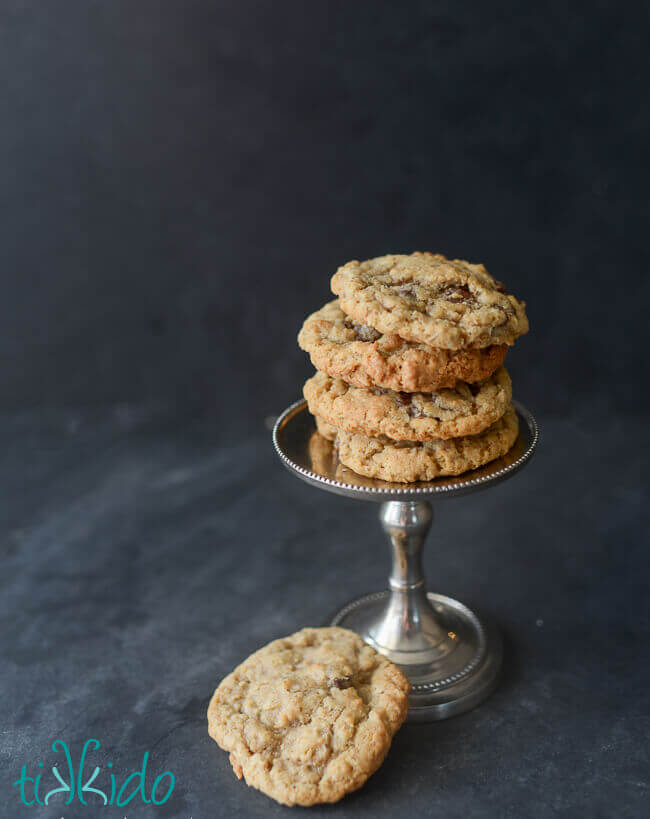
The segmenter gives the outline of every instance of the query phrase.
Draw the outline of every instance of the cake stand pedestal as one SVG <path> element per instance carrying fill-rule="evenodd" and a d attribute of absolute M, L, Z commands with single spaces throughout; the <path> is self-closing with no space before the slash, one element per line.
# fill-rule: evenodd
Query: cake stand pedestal
<path fill-rule="evenodd" d="M 515 401 L 520 427 L 517 441 L 505 456 L 481 468 L 460 476 L 410 484 L 389 483 L 362 477 L 340 464 L 333 446 L 316 432 L 315 423 L 302 400 L 285 409 L 273 428 L 274 447 L 283 464 L 293 473 L 312 486 L 349 497 L 380 502 L 380 522 L 390 542 L 392 565 L 388 590 L 366 595 L 347 603 L 330 618 L 328 624 L 348 628 L 356 632 L 368 643 L 402 668 L 412 685 L 409 721 L 429 721 L 443 719 L 470 709 L 484 699 L 496 685 L 502 657 L 502 646 L 499 634 L 490 622 L 460 602 L 443 595 L 426 591 L 422 562 L 422 548 L 433 519 L 430 499 L 468 494 L 491 486 L 512 476 L 530 460 L 538 440 L 537 424 L 529 411 Z"/>

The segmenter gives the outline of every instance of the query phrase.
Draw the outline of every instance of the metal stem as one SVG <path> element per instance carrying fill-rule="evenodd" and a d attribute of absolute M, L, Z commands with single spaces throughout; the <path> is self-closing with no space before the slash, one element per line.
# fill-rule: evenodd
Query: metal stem
<path fill-rule="evenodd" d="M 454 649 L 456 645 L 456 634 L 451 634 L 440 624 L 439 619 L 427 596 L 422 565 L 422 548 L 433 518 L 431 506 L 427 501 L 393 501 L 382 504 L 380 512 L 381 523 L 391 542 L 393 563 L 389 581 L 390 595 L 382 613 L 368 628 L 367 637 L 372 644 L 393 661 L 402 665 L 420 665 L 437 661 Z"/>

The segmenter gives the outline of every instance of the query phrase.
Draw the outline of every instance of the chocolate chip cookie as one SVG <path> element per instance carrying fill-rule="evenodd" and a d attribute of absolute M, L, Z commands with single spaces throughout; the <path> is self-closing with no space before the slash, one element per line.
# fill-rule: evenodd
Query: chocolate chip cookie
<path fill-rule="evenodd" d="M 331 280 L 332 291 L 339 296 L 341 310 L 355 321 L 387 334 L 395 333 L 406 340 L 439 348 L 454 350 L 475 346 L 511 345 L 518 336 L 528 331 L 528 322 L 525 312 L 525 304 L 505 292 L 504 286 L 490 275 L 483 265 L 476 265 L 460 260 L 449 260 L 441 254 L 419 253 L 408 255 L 387 255 L 362 262 L 352 261 L 340 267 Z"/>
<path fill-rule="evenodd" d="M 368 389 L 356 387 L 319 371 L 305 383 L 303 390 L 310 412 L 338 429 L 373 437 L 384 435 L 396 441 L 422 441 L 432 439 L 446 439 L 479 433 L 500 418 L 509 406 L 512 395 L 511 380 L 505 368 L 501 367 L 490 377 L 474 384 L 457 383 L 455 387 L 428 393 L 401 393 L 381 388 Z"/>
<path fill-rule="evenodd" d="M 318 415 L 314 416 L 317 430 L 322 437 L 331 442 L 336 439 L 337 431 L 336 427 L 328 423 Z"/>
<path fill-rule="evenodd" d="M 298 342 L 301 348 L 309 353 L 312 362 L 316 368 L 355 386 L 368 388 L 377 386 L 398 391 L 415 392 L 428 392 L 447 387 L 452 387 L 459 381 L 474 382 L 490 376 L 503 362 L 508 349 L 507 345 L 494 345 L 457 350 L 445 350 L 407 341 L 395 333 L 383 334 L 373 328 L 350 319 L 340 308 L 336 299 L 307 318 L 298 336 Z"/>
<path fill-rule="evenodd" d="M 418 443 L 394 441 L 386 437 L 374 438 L 338 430 L 335 441 L 339 460 L 355 472 L 366 477 L 401 483 L 432 480 L 438 477 L 458 475 L 486 464 L 506 454 L 516 441 L 518 433 L 518 418 L 512 405 L 499 420 L 478 435 L 460 437 L 447 440 L 432 440 Z"/>
<path fill-rule="evenodd" d="M 253 654 L 222 681 L 212 697 L 208 710 L 209 734 L 223 749 L 230 752 L 230 760 L 236 775 L 277 801 L 289 805 L 308 805 L 337 801 L 346 794 L 362 786 L 383 762 L 394 735 L 405 719 L 408 708 L 409 682 L 399 668 L 368 646 L 353 632 L 338 628 L 306 628 L 288 637 L 274 641 Z"/>

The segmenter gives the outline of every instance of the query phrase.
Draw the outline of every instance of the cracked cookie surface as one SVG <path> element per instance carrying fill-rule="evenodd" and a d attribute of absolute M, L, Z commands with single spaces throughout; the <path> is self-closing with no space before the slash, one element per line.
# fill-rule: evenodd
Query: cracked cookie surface
<path fill-rule="evenodd" d="M 458 381 L 475 382 L 491 375 L 504 361 L 507 351 L 507 344 L 461 350 L 447 350 L 407 341 L 395 333 L 383 334 L 371 327 L 356 322 L 344 314 L 336 299 L 307 318 L 298 336 L 298 344 L 309 354 L 314 367 L 358 387 L 378 386 L 398 391 L 427 392 L 446 387 L 453 387 Z"/>
<path fill-rule="evenodd" d="M 457 383 L 455 387 L 428 393 L 401 393 L 380 388 L 367 389 L 353 386 L 319 371 L 305 383 L 303 390 L 310 412 L 322 421 L 339 429 L 372 437 L 384 435 L 396 441 L 422 441 L 430 439 L 446 439 L 461 436 L 478 434 L 500 418 L 509 406 L 512 395 L 511 381 L 506 369 L 502 366 L 490 377 L 474 384 Z"/>
<path fill-rule="evenodd" d="M 209 734 L 223 749 L 230 752 L 230 761 L 237 776 L 277 801 L 289 805 L 307 805 L 337 801 L 346 794 L 362 786 L 383 761 L 393 738 L 407 715 L 410 684 L 399 668 L 365 644 L 356 633 L 341 628 L 306 628 L 288 637 L 274 641 L 253 654 L 224 679 L 213 695 L 208 710 Z"/>
<path fill-rule="evenodd" d="M 518 433 L 518 419 L 514 409 L 511 405 L 498 421 L 478 435 L 467 436 L 446 440 L 435 440 L 417 443 L 393 441 L 385 437 L 373 438 L 338 430 L 336 435 L 335 444 L 340 462 L 360 475 L 392 482 L 408 483 L 418 481 L 428 481 L 443 476 L 454 476 L 480 467 L 506 454 L 516 441 Z"/>
<path fill-rule="evenodd" d="M 497 344 L 511 345 L 518 336 L 529 331 L 524 303 L 505 293 L 505 287 L 490 275 L 483 265 L 474 265 L 462 260 L 450 260 L 440 254 L 417 252 L 409 255 L 391 254 L 361 262 L 351 261 L 339 268 L 331 280 L 332 291 L 338 295 L 341 309 L 356 321 L 387 334 L 394 333 L 409 341 L 452 350 L 474 346 L 481 347 Z"/>

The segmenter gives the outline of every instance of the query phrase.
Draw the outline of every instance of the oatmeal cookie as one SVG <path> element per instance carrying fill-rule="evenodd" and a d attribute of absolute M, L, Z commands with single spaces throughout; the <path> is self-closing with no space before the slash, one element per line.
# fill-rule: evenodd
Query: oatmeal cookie
<path fill-rule="evenodd" d="M 329 441 L 334 441 L 336 437 L 337 431 L 336 427 L 328 423 L 318 415 L 314 416 L 317 429 L 321 436 L 322 436 Z"/>
<path fill-rule="evenodd" d="M 307 318 L 298 336 L 299 346 L 308 353 L 315 367 L 333 377 L 341 379 L 357 387 L 367 388 L 377 386 L 398 391 L 415 392 L 430 392 L 441 388 L 452 387 L 459 381 L 474 382 L 489 376 L 504 362 L 508 346 L 495 344 L 481 348 L 477 347 L 460 350 L 445 350 L 407 341 L 395 333 L 383 334 L 373 328 L 350 319 L 340 308 L 336 299 Z"/>
<path fill-rule="evenodd" d="M 518 433 L 518 421 L 515 409 L 511 406 L 498 421 L 478 435 L 461 437 L 447 440 L 434 440 L 418 443 L 393 441 L 386 437 L 372 438 L 339 430 L 336 436 L 336 444 L 339 461 L 360 475 L 386 481 L 403 483 L 432 480 L 441 476 L 458 475 L 477 468 L 506 454 L 516 441 Z"/>
<path fill-rule="evenodd" d="M 288 637 L 274 641 L 253 654 L 224 679 L 215 691 L 208 709 L 209 734 L 223 749 L 230 752 L 230 760 L 236 775 L 280 803 L 306 805 L 337 801 L 346 794 L 362 786 L 383 762 L 394 735 L 406 718 L 410 684 L 399 668 L 369 646 L 355 633 L 342 628 L 306 628 Z"/>
<path fill-rule="evenodd" d="M 505 293 L 505 287 L 490 275 L 483 265 L 476 265 L 460 260 L 450 260 L 442 255 L 416 252 L 410 255 L 391 254 L 362 262 L 352 261 L 340 267 L 331 280 L 332 291 L 339 296 L 340 308 L 356 321 L 373 327 L 383 333 L 395 333 L 409 341 L 452 350 L 475 346 L 484 347 L 496 344 L 512 345 L 517 336 L 529 331 L 524 303 Z"/>
<path fill-rule="evenodd" d="M 444 389 L 430 393 L 400 393 L 380 388 L 366 389 L 352 386 L 319 371 L 305 383 L 303 390 L 310 412 L 326 423 L 339 429 L 372 437 L 384 435 L 394 440 L 421 441 L 432 439 L 446 439 L 479 433 L 501 417 L 509 405 L 512 395 L 511 381 L 506 369 L 502 366 L 490 377 L 474 384 L 459 383 L 452 389 Z"/>

